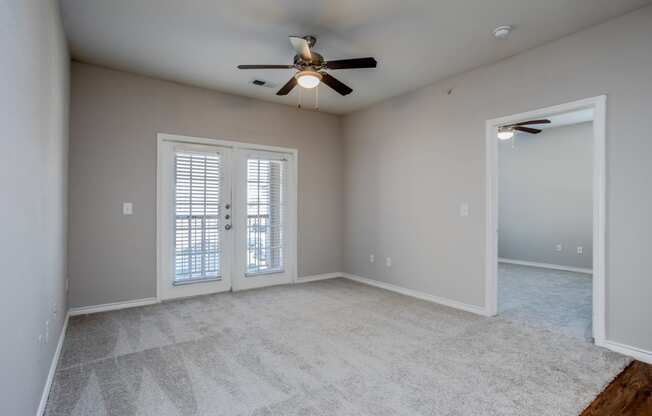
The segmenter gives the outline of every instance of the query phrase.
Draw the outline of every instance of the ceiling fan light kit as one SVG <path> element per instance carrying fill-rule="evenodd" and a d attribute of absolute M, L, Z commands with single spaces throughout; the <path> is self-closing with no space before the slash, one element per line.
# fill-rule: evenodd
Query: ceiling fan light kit
<path fill-rule="evenodd" d="M 322 55 L 311 50 L 317 39 L 313 36 L 306 36 L 302 37 L 294 36 L 290 36 L 290 42 L 296 54 L 292 65 L 239 65 L 238 69 L 295 69 L 298 71 L 276 94 L 282 96 L 286 95 L 297 85 L 303 88 L 310 89 L 316 88 L 321 82 L 331 88 L 343 96 L 350 94 L 353 90 L 345 84 L 329 74 L 326 70 L 354 69 L 367 68 L 376 68 L 377 62 L 373 57 L 346 59 L 330 61 L 325 60 Z"/>
<path fill-rule="evenodd" d="M 498 139 L 501 140 L 508 140 L 514 137 L 514 133 L 515 135 L 514 131 L 508 128 L 504 127 L 499 127 L 497 134 Z"/>
<path fill-rule="evenodd" d="M 300 86 L 307 89 L 311 89 L 317 87 L 321 81 L 323 77 L 319 72 L 310 70 L 305 70 L 297 73 L 295 76 L 299 85 Z"/>

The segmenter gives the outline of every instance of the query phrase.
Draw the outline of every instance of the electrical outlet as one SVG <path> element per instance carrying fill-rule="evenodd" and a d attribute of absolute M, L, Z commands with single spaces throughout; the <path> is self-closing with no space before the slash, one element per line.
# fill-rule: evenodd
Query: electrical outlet
<path fill-rule="evenodd" d="M 577 253 L 578 255 L 582 255 L 583 253 L 583 248 L 582 246 L 578 246 L 577 249 Z"/>
<path fill-rule="evenodd" d="M 386 267 L 391 267 L 392 265 L 392 261 L 391 257 L 387 257 L 386 260 Z"/>
<path fill-rule="evenodd" d="M 374 263 L 375 261 L 375 256 L 374 254 L 370 254 L 369 259 L 370 263 Z"/>
<path fill-rule="evenodd" d="M 468 217 L 469 215 L 469 204 L 467 203 L 462 203 L 460 206 L 460 216 L 463 217 Z"/>
<path fill-rule="evenodd" d="M 557 244 L 555 249 L 556 249 L 557 252 L 561 252 L 563 251 L 563 247 L 562 244 Z"/>
<path fill-rule="evenodd" d="M 123 215 L 133 215 L 133 203 L 129 202 L 123 202 Z"/>

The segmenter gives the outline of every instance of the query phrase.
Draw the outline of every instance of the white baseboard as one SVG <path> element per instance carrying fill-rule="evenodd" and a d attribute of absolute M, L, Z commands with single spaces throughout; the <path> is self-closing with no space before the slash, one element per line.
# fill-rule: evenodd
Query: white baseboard
<path fill-rule="evenodd" d="M 335 273 L 330 273 L 314 275 L 306 276 L 297 278 L 296 283 L 304 283 L 309 282 L 329 279 L 342 277 L 343 274 L 340 272 L 333 272 Z"/>
<path fill-rule="evenodd" d="M 153 298 L 146 298 L 127 301 L 110 303 L 97 305 L 70 308 L 69 313 L 70 316 L 74 316 L 109 311 L 130 308 L 149 305 L 160 303 L 159 299 L 151 297 Z"/>
<path fill-rule="evenodd" d="M 500 263 L 519 265 L 549 269 L 565 271 L 588 274 L 593 274 L 592 269 L 567 266 L 544 263 L 535 262 L 518 260 L 499 258 L 498 261 Z"/>
<path fill-rule="evenodd" d="M 596 345 L 600 346 L 621 354 L 629 356 L 637 360 L 650 364 L 652 364 L 652 351 L 645 350 L 616 342 L 607 340 L 602 340 L 600 341 L 596 340 Z"/>
<path fill-rule="evenodd" d="M 37 416 L 41 416 L 44 414 L 47 402 L 56 371 L 63 346 L 64 341 L 69 319 L 69 314 L 66 314 L 55 351 L 51 363 L 49 371 L 43 390 L 41 399 L 37 411 Z"/>
<path fill-rule="evenodd" d="M 469 304 L 433 295 L 391 284 L 347 273 L 341 273 L 342 277 L 361 283 L 391 291 L 408 296 L 427 301 L 462 310 L 484 316 L 490 316 L 486 311 L 484 307 Z"/>

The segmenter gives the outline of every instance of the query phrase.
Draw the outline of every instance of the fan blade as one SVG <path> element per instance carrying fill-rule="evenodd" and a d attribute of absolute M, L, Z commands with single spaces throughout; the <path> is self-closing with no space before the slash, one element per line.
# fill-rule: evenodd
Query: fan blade
<path fill-rule="evenodd" d="M 312 56 L 310 52 L 309 45 L 307 40 L 301 37 L 294 36 L 290 36 L 289 38 L 293 48 L 303 61 L 310 62 L 312 61 Z"/>
<path fill-rule="evenodd" d="M 347 69 L 370 68 L 376 68 L 377 64 L 376 60 L 372 57 L 367 57 L 365 58 L 358 58 L 329 61 L 325 65 L 326 68 L 335 70 L 338 69 Z"/>
<path fill-rule="evenodd" d="M 297 84 L 297 81 L 295 77 L 292 77 L 276 94 L 276 95 L 283 96 L 287 95 Z"/>
<path fill-rule="evenodd" d="M 532 120 L 516 123 L 511 126 L 514 126 L 530 125 L 535 124 L 549 124 L 552 122 L 548 119 L 542 119 L 538 120 Z"/>
<path fill-rule="evenodd" d="M 532 134 L 537 134 L 541 132 L 543 130 L 526 127 L 519 126 L 515 126 L 514 125 L 513 130 L 516 130 L 526 132 Z"/>
<path fill-rule="evenodd" d="M 237 69 L 290 69 L 294 67 L 294 65 L 238 65 Z"/>
<path fill-rule="evenodd" d="M 330 75 L 326 73 L 322 73 L 322 82 L 333 89 L 340 94 L 344 96 L 350 94 L 353 90 L 349 87 L 340 81 Z"/>

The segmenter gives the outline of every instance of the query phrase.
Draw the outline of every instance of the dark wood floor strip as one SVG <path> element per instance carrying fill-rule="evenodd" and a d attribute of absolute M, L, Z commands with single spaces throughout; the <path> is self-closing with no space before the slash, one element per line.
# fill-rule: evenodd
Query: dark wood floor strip
<path fill-rule="evenodd" d="M 630 365 L 621 372 L 589 406 L 584 410 L 580 416 L 652 416 L 652 365 L 647 364 L 637 361 L 633 361 Z"/>

